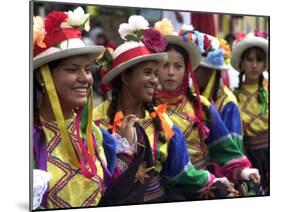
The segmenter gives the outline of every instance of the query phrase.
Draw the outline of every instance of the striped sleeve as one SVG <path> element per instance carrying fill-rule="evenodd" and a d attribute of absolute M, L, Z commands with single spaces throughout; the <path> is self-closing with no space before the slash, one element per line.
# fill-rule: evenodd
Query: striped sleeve
<path fill-rule="evenodd" d="M 190 161 L 190 158 L 187 149 L 185 139 L 182 133 L 179 128 L 174 125 L 173 129 L 175 133 L 171 139 L 168 148 L 168 155 L 167 159 L 164 163 L 162 173 L 165 178 L 172 184 L 177 184 L 182 185 L 191 189 L 198 189 L 202 188 L 207 185 L 212 184 L 215 178 L 212 174 L 205 170 L 196 170 Z"/>

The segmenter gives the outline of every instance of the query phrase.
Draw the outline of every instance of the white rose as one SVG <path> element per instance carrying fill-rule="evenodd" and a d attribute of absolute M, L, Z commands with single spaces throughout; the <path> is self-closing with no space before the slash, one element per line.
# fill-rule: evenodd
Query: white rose
<path fill-rule="evenodd" d="M 130 34 L 133 34 L 133 32 L 138 30 L 147 29 L 149 25 L 148 21 L 143 17 L 141 16 L 134 15 L 129 17 L 128 23 L 122 23 L 119 27 L 118 31 L 122 39 L 126 39 L 125 37 Z"/>
<path fill-rule="evenodd" d="M 68 11 L 68 18 L 67 23 L 71 26 L 84 26 L 84 29 L 87 31 L 89 31 L 90 28 L 89 23 L 89 18 L 90 14 L 85 14 L 82 8 L 80 7 L 79 7 L 73 11 Z"/>

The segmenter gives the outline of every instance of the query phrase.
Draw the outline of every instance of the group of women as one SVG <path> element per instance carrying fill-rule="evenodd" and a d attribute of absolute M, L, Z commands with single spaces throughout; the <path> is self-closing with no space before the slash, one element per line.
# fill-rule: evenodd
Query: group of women
<path fill-rule="evenodd" d="M 89 16 L 80 7 L 75 10 L 66 12 L 54 11 L 44 18 L 38 16 L 33 18 L 33 68 L 34 72 L 33 105 L 34 116 L 33 123 L 33 208 L 60 208 L 150 203 L 173 201 L 194 200 L 268 194 L 269 179 L 268 158 L 268 90 L 262 74 L 267 69 L 268 53 L 268 43 L 264 33 L 256 32 L 248 35 L 240 33 L 235 42 L 231 56 L 231 50 L 225 41 L 197 31 L 190 26 L 185 26 L 178 32 L 174 32 L 172 24 L 166 19 L 156 22 L 153 27 L 141 16 L 131 16 L 127 23 L 121 24 L 118 31 L 124 42 L 113 51 L 102 46 L 86 46 L 82 40 L 81 29 L 88 29 Z M 92 76 L 91 70 L 97 63 L 102 74 L 102 83 L 110 92 L 109 98 L 94 108 L 92 86 L 95 81 Z M 240 72 L 239 87 L 232 93 L 229 88 L 221 83 L 221 72 L 227 71 L 230 62 L 235 69 Z"/>

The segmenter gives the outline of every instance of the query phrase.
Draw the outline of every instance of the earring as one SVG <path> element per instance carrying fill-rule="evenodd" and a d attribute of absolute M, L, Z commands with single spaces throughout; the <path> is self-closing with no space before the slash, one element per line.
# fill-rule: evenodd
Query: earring
<path fill-rule="evenodd" d="M 45 93 L 45 85 L 42 81 L 41 86 L 43 93 Z"/>

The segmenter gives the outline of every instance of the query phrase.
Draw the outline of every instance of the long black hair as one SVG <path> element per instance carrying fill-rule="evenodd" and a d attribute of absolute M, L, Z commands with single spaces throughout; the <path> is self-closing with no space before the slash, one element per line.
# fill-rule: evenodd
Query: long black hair
<path fill-rule="evenodd" d="M 242 70 L 239 74 L 239 78 L 238 91 L 237 99 L 239 102 L 239 96 L 243 81 L 243 76 L 245 73 L 244 69 L 243 71 L 242 69 L 242 61 L 244 61 L 250 54 L 252 50 L 255 50 L 257 59 L 259 61 L 265 61 L 266 57 L 266 55 L 265 53 L 261 48 L 257 47 L 253 47 L 249 48 L 242 53 L 240 62 L 239 66 L 240 70 Z M 257 99 L 259 103 L 262 103 L 262 93 L 264 88 L 263 87 L 263 83 L 264 77 L 262 73 L 261 74 L 259 77 L 258 86 L 258 94 Z"/>
<path fill-rule="evenodd" d="M 188 54 L 183 48 L 177 45 L 173 44 L 168 44 L 166 48 L 165 52 L 173 50 L 181 54 L 184 59 L 185 65 L 185 70 L 187 70 L 188 62 L 189 55 Z M 185 95 L 189 101 L 191 101 L 194 111 L 197 111 L 199 107 L 199 104 L 197 99 L 196 96 L 194 96 L 189 85 L 188 85 L 185 92 Z M 206 117 L 206 123 L 209 124 L 210 122 L 210 111 L 208 107 L 206 105 L 202 104 L 202 107 Z M 199 96 L 198 98 L 200 98 Z"/>

